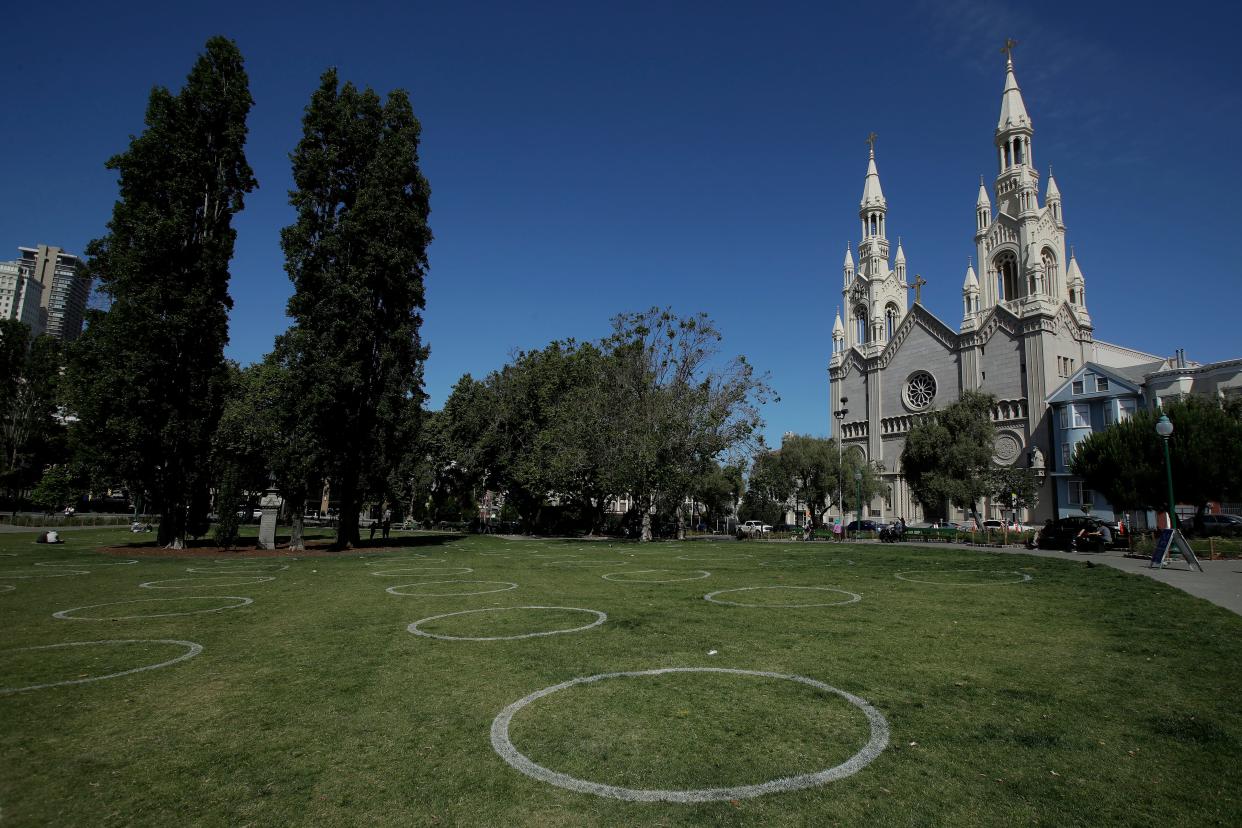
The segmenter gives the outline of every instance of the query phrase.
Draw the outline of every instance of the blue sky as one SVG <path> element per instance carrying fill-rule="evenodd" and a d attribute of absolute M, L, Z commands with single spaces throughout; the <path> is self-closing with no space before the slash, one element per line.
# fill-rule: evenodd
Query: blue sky
<path fill-rule="evenodd" d="M 207 37 L 219 33 L 238 41 L 255 95 L 247 154 L 261 184 L 238 219 L 229 356 L 245 364 L 261 357 L 288 323 L 279 229 L 290 222 L 288 154 L 299 139 L 301 113 L 324 68 L 379 91 L 407 88 L 424 128 L 422 167 L 432 186 L 433 232 L 424 334 L 433 351 L 425 373 L 431 407 L 439 407 L 461 373 L 481 375 L 503 364 L 515 349 L 536 348 L 555 338 L 603 336 L 614 313 L 659 305 L 712 315 L 725 335 L 725 354 L 742 353 L 769 375 L 782 400 L 766 409 L 770 443 L 784 432 L 829 433 L 827 365 L 845 242 L 856 242 L 868 132 L 878 132 L 877 158 L 889 209 L 889 237 L 902 236 L 910 271 L 925 276 L 924 304 L 954 328 L 960 320 L 960 288 L 972 241 L 978 177 L 996 174 L 992 140 L 1004 79 L 1003 38 L 1016 37 L 1015 69 L 1035 127 L 1034 157 L 1044 171 L 1053 164 L 1098 338 L 1165 355 L 1180 347 L 1201 362 L 1242 356 L 1238 318 L 1242 110 L 1236 5 L 1183 3 L 1161 16 L 1133 4 L 944 2 L 838 5 L 821 3 L 305 3 L 27 4 L 9 10 L 2 94 L 0 258 L 14 257 L 18 245 L 57 244 L 77 253 L 105 228 L 117 188 L 104 162 L 138 132 L 151 85 L 179 87 Z"/>

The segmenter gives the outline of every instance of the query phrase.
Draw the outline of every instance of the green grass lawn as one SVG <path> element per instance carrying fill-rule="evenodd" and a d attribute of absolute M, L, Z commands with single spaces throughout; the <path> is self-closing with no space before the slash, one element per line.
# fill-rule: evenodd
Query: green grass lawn
<path fill-rule="evenodd" d="M 92 551 L 134 537 L 121 529 L 66 531 L 64 546 L 34 545 L 33 534 L 0 535 L 0 688 L 10 689 L 124 673 L 110 679 L 0 694 L 0 821 L 5 825 L 809 825 L 1242 825 L 1242 618 L 1154 581 L 1076 562 L 929 547 L 697 541 L 646 545 L 452 536 L 399 536 L 400 549 L 294 560 L 142 558 L 130 565 Z M 517 771 L 492 748 L 493 723 L 506 708 L 540 690 L 581 678 L 668 668 L 719 668 L 743 672 L 659 672 L 570 684 L 516 709 L 507 732 L 517 753 L 551 772 L 617 789 L 671 791 L 739 788 L 834 768 L 859 752 L 875 732 L 863 711 L 843 695 L 779 676 L 802 676 L 870 703 L 889 727 L 887 747 L 853 774 L 804 789 L 705 803 L 627 801 L 564 788 Z M 109 640 L 132 643 L 62 647 L 48 645 Z M 127 672 L 180 658 L 164 668 Z"/>

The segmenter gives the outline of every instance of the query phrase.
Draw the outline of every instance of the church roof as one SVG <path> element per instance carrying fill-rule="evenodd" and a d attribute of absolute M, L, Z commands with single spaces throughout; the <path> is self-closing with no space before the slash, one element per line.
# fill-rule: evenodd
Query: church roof
<path fill-rule="evenodd" d="M 847 243 L 843 267 L 852 270 L 854 267 L 854 263 L 848 241 Z"/>
<path fill-rule="evenodd" d="M 871 148 L 861 203 L 860 206 L 864 208 L 873 206 L 886 207 L 886 202 L 882 190 L 875 160 L 874 147 Z"/>
<path fill-rule="evenodd" d="M 1007 60 L 1007 71 L 1005 87 L 1003 93 L 1000 115 L 997 130 L 1004 130 L 1016 127 L 1032 127 L 1031 122 L 1026 110 L 1016 79 L 1013 68 L 1012 56 Z"/>
<path fill-rule="evenodd" d="M 904 252 L 900 239 L 899 240 L 894 260 L 894 264 L 903 264 L 907 261 Z"/>
<path fill-rule="evenodd" d="M 841 315 L 838 308 L 832 332 L 834 340 L 835 339 L 844 337 L 844 327 Z"/>
<path fill-rule="evenodd" d="M 989 197 L 982 176 L 981 177 L 976 206 L 979 207 L 986 207 L 990 209 L 991 205 Z"/>

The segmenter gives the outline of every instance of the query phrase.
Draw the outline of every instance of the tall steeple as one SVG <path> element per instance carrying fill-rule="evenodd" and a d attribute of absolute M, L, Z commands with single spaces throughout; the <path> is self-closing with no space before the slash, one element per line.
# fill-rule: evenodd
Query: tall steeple
<path fill-rule="evenodd" d="M 1002 50 L 1007 56 L 1006 78 L 995 136 L 999 169 L 996 187 L 998 209 L 1014 218 L 1027 214 L 1034 214 L 1038 209 L 1038 172 L 1034 169 L 1032 146 L 1033 124 L 1025 106 L 1015 75 L 1012 53 L 1017 42 L 1009 38 Z"/>
<path fill-rule="evenodd" d="M 1002 49 L 1007 55 L 1007 70 L 1000 114 L 997 130 L 1002 131 L 1024 126 L 1030 128 L 1031 124 L 1015 75 L 1012 57 L 1012 52 L 1017 43 L 1010 38 Z"/>
<path fill-rule="evenodd" d="M 878 264 L 881 259 L 887 264 L 888 256 L 888 244 L 886 234 L 886 218 L 887 204 L 882 189 L 875 158 L 875 144 L 878 136 L 873 132 L 867 136 L 867 142 L 870 146 L 868 163 L 859 213 L 862 226 L 862 241 L 859 248 L 860 260 L 860 268 L 871 276 L 879 271 Z"/>

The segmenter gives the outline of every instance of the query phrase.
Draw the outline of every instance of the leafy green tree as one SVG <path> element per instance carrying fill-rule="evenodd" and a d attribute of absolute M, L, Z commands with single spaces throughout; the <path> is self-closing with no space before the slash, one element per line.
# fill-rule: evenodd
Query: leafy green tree
<path fill-rule="evenodd" d="M 67 464 L 58 464 L 47 469 L 31 493 L 31 501 L 49 511 L 54 511 L 74 503 L 83 490 L 79 478 Z"/>
<path fill-rule="evenodd" d="M 280 384 L 284 378 L 280 368 L 270 358 L 242 369 L 231 363 L 228 367 L 224 405 L 217 429 L 212 440 L 212 470 L 216 493 L 215 502 L 217 515 L 214 536 L 220 546 L 230 548 L 238 538 L 239 521 L 237 510 L 244 502 L 247 493 L 265 489 L 275 468 L 276 456 L 281 445 L 280 420 Z"/>
<path fill-rule="evenodd" d="M 3 361 L 5 394 L 0 400 L 0 442 L 3 448 L 0 473 L 13 494 L 35 482 L 45 466 L 63 462 L 64 426 L 55 416 L 61 391 L 62 354 L 59 340 L 44 334 L 29 341 L 29 328 L 23 323 L 5 319 L 0 330 L 0 357 Z"/>
<path fill-rule="evenodd" d="M 995 432 L 990 413 L 995 402 L 993 395 L 969 390 L 956 401 L 919 419 L 909 431 L 901 459 L 902 472 L 928 518 L 944 518 L 947 503 L 973 512 L 979 500 L 991 492 Z"/>
<path fill-rule="evenodd" d="M 628 493 L 638 505 L 642 516 L 641 539 L 652 540 L 651 513 L 663 511 L 675 515 L 678 537 L 684 536 L 683 502 L 709 460 L 748 453 L 759 443 L 760 407 L 772 394 L 765 377 L 759 377 L 742 356 L 721 364 L 717 362 L 721 333 L 704 313 L 682 319 L 667 310 L 656 308 L 640 313 L 621 314 L 614 319 L 614 333 L 602 345 L 611 358 L 610 379 L 601 389 L 614 426 L 608 433 L 609 490 Z"/>
<path fill-rule="evenodd" d="M 1018 466 L 997 466 L 991 471 L 989 493 L 993 501 L 1011 511 L 1016 511 L 1025 509 L 1032 510 L 1038 505 L 1039 495 L 1039 481 L 1032 469 Z"/>
<path fill-rule="evenodd" d="M 133 139 L 128 150 L 110 159 L 107 166 L 118 172 L 120 193 L 106 235 L 88 244 L 89 268 L 112 305 L 107 313 L 95 312 L 72 350 L 70 373 L 73 407 L 80 420 L 78 444 L 94 465 L 147 492 L 160 515 L 159 542 L 181 548 L 188 527 L 200 522 L 206 509 L 210 441 L 220 414 L 229 308 L 228 280 L 235 235 L 231 221 L 257 183 L 245 159 L 246 119 L 253 102 L 240 52 L 229 39 L 212 37 L 177 95 L 159 86 L 151 92 L 143 134 Z"/>
<path fill-rule="evenodd" d="M 691 497 L 702 506 L 703 520 L 709 524 L 733 516 L 736 505 L 745 491 L 744 477 L 741 467 L 736 464 L 720 464 L 712 460 L 704 471 L 692 482 Z"/>
<path fill-rule="evenodd" d="M 1210 502 L 1242 497 L 1242 423 L 1235 408 L 1226 407 L 1213 400 L 1192 396 L 1164 403 L 1163 410 L 1175 428 L 1169 444 L 1171 467 L 1177 501 L 1195 505 L 1197 521 Z M 1076 448 L 1070 469 L 1095 491 L 1099 491 L 1115 508 L 1168 510 L 1167 486 L 1163 448 L 1155 427 L 1162 411 L 1142 410 L 1132 417 L 1086 437 Z"/>
<path fill-rule="evenodd" d="M 420 127 L 404 90 L 393 90 L 385 102 L 373 91 L 339 83 L 335 70 L 327 70 L 305 111 L 302 138 L 292 156 L 295 188 L 289 197 L 298 219 L 281 233 L 287 270 L 296 290 L 287 307 L 295 326 L 286 339 L 292 389 L 308 398 L 298 409 L 339 506 L 338 546 L 350 546 L 358 541 L 358 514 L 367 489 L 385 485 L 397 460 L 411 448 L 406 427 L 417 421 L 408 408 L 422 405 L 422 366 L 427 353 L 420 340 L 429 229 L 430 189 L 418 166 Z"/>

